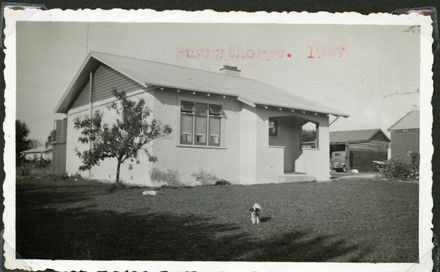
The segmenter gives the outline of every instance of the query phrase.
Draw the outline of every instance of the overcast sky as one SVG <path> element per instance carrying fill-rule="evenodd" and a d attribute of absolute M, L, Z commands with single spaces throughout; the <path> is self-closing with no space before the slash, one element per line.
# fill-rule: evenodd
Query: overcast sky
<path fill-rule="evenodd" d="M 217 72 L 225 64 L 236 66 L 242 70 L 242 76 L 256 79 L 290 92 L 296 93 L 350 114 L 349 118 L 341 118 L 331 126 L 331 130 L 380 128 L 385 131 L 406 112 L 417 107 L 419 102 L 418 94 L 390 95 L 395 93 L 414 92 L 419 88 L 420 30 L 406 26 L 328 25 L 291 25 L 269 24 L 265 25 L 245 24 L 184 24 L 82 23 L 18 22 L 17 27 L 17 118 L 27 123 L 31 131 L 30 137 L 44 143 L 53 125 L 55 107 L 89 51 L 98 51 L 134 57 Z"/>

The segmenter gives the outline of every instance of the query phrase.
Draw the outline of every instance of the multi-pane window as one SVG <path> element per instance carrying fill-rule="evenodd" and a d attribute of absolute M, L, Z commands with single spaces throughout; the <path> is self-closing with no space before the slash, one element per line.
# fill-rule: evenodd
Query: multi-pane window
<path fill-rule="evenodd" d="M 208 146 L 220 146 L 221 142 L 221 119 L 222 107 L 219 105 L 182 101 L 181 104 L 180 144 Z"/>

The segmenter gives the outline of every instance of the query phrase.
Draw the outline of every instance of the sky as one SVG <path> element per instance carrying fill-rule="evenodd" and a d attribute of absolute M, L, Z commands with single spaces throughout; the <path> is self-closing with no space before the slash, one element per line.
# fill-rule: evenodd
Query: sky
<path fill-rule="evenodd" d="M 349 114 L 349 118 L 340 118 L 330 126 L 330 131 L 379 128 L 387 132 L 388 128 L 410 110 L 418 108 L 419 103 L 420 51 L 420 30 L 406 26 L 362 25 L 225 24 L 123 23 L 22 22 L 17 22 L 17 105 L 16 118 L 25 122 L 30 129 L 29 137 L 44 143 L 53 127 L 53 120 L 63 116 L 54 113 L 54 109 L 89 52 L 96 51 L 128 56 L 217 72 L 224 65 L 236 66 L 242 71 L 241 76 L 255 79 L 313 100 Z"/>

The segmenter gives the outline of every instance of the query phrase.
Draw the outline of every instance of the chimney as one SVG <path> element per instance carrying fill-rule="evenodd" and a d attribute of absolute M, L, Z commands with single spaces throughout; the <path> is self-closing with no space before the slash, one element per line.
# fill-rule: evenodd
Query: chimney
<path fill-rule="evenodd" d="M 239 77 L 241 72 L 242 71 L 238 69 L 237 66 L 224 65 L 220 70 L 221 72 L 222 70 L 225 75 L 228 75 L 235 76 Z"/>

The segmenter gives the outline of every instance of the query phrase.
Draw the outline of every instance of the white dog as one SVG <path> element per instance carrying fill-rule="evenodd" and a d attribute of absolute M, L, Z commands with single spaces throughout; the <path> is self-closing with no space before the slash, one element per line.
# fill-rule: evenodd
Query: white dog
<path fill-rule="evenodd" d="M 259 204 L 255 203 L 250 210 L 251 214 L 251 220 L 253 224 L 259 224 L 260 222 L 260 215 L 262 208 Z"/>

